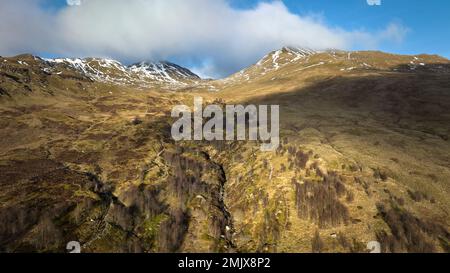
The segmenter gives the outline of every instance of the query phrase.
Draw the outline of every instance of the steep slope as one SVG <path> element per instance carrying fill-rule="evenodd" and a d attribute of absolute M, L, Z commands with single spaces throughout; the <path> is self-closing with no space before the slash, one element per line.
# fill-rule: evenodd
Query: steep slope
<path fill-rule="evenodd" d="M 446 110 L 450 105 L 450 63 L 447 59 L 431 55 L 402 56 L 376 52 L 354 52 L 331 51 L 314 54 L 293 64 L 289 63 L 263 76 L 246 81 L 245 85 L 234 84 L 223 89 L 217 96 L 229 103 L 280 105 L 283 147 L 274 155 L 241 154 L 248 159 L 244 165 L 228 164 L 229 182 L 226 186 L 226 200 L 234 220 L 234 228 L 240 231 L 236 241 L 244 250 L 301 251 L 312 244 L 314 251 L 363 251 L 367 242 L 375 240 L 381 242 L 383 252 L 408 252 L 448 251 L 450 204 L 447 197 L 450 189 L 449 140 L 450 117 Z M 247 238 L 263 238 L 257 244 Z M 229 156 L 225 153 L 223 159 L 226 163 Z M 257 64 L 247 70 L 259 69 Z"/>

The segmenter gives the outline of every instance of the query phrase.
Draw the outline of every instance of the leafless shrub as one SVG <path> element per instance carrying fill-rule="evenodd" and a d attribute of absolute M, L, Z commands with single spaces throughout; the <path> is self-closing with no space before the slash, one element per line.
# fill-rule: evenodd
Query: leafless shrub
<path fill-rule="evenodd" d="M 138 125 L 143 123 L 143 122 L 139 117 L 135 117 L 131 120 L 131 124 L 134 125 Z"/>
<path fill-rule="evenodd" d="M 397 158 L 390 158 L 390 160 L 396 163 L 399 163 L 399 159 Z"/>
<path fill-rule="evenodd" d="M 388 178 L 388 176 L 385 171 L 384 171 L 379 168 L 375 168 L 377 169 L 373 169 L 373 174 L 374 178 L 379 179 L 383 181 L 386 181 Z"/>
<path fill-rule="evenodd" d="M 395 203 L 400 206 L 403 206 L 405 202 L 403 198 L 395 196 L 392 197 L 392 198 Z"/>
<path fill-rule="evenodd" d="M 291 155 L 295 155 L 297 151 L 297 148 L 294 146 L 288 146 L 288 147 L 287 149 L 289 154 Z"/>
<path fill-rule="evenodd" d="M 421 202 L 423 200 L 429 200 L 428 196 L 426 194 L 419 191 L 414 191 L 408 190 L 407 192 L 411 199 L 415 201 L 416 202 Z"/>
<path fill-rule="evenodd" d="M 349 202 L 349 203 L 354 201 L 354 193 L 351 191 L 347 191 L 346 197 L 346 201 Z"/>
<path fill-rule="evenodd" d="M 263 162 L 263 167 L 264 169 L 268 169 L 269 167 L 269 163 L 268 159 L 264 159 Z"/>
<path fill-rule="evenodd" d="M 338 242 L 344 249 L 348 249 L 351 245 L 347 238 L 346 237 L 342 232 L 338 232 L 336 238 Z"/>
<path fill-rule="evenodd" d="M 293 162 L 289 162 L 288 170 L 289 168 L 289 170 L 293 170 L 294 168 L 294 163 Z"/>
<path fill-rule="evenodd" d="M 324 243 L 321 238 L 318 230 L 316 230 L 312 239 L 311 245 L 312 247 L 312 252 L 315 253 L 320 253 L 322 252 L 324 247 Z"/>
<path fill-rule="evenodd" d="M 52 218 L 47 215 L 43 215 L 40 220 L 36 227 L 36 231 L 38 236 L 33 239 L 37 240 L 34 242 L 37 249 L 45 250 L 48 248 L 52 248 L 56 246 L 60 240 L 61 236 L 59 229 L 55 225 Z"/>
<path fill-rule="evenodd" d="M 365 192 L 368 196 L 371 196 L 372 194 L 370 190 L 370 186 L 369 185 L 366 181 L 359 177 L 355 177 L 354 179 L 356 183 L 362 186 Z"/>
<path fill-rule="evenodd" d="M 309 159 L 309 155 L 304 153 L 303 151 L 297 151 L 297 152 L 295 156 L 295 161 L 294 161 L 297 167 L 302 168 L 300 169 L 305 169 L 307 163 Z"/>

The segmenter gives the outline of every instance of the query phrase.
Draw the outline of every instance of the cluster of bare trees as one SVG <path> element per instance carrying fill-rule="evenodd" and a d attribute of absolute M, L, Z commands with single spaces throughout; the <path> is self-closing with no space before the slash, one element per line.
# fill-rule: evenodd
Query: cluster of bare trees
<path fill-rule="evenodd" d="M 377 236 L 380 243 L 381 243 L 383 252 L 413 252 L 411 253 L 423 252 L 427 253 L 436 251 L 436 242 L 440 243 L 444 251 L 448 252 L 450 248 L 449 244 L 450 240 L 450 233 L 443 227 L 438 224 L 433 223 L 422 220 L 414 216 L 404 209 L 397 207 L 390 208 L 382 204 L 378 204 L 377 207 L 379 214 L 389 227 L 391 232 L 390 234 L 384 231 L 378 232 Z"/>
<path fill-rule="evenodd" d="M 342 203 L 340 202 L 339 198 L 343 196 L 347 192 L 344 185 L 339 177 L 335 172 L 324 176 L 322 181 L 318 181 L 304 180 L 300 182 L 293 180 L 296 194 L 296 204 L 299 217 L 316 222 L 320 228 L 323 228 L 347 223 L 349 219 L 349 215 L 347 207 Z"/>

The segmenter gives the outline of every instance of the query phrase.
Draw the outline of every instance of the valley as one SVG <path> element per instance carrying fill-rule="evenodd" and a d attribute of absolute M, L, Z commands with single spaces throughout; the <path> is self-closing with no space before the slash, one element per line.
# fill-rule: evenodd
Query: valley
<path fill-rule="evenodd" d="M 79 241 L 83 252 L 365 252 L 368 241 L 379 241 L 383 252 L 450 252 L 450 111 L 450 61 L 437 55 L 406 56 L 372 51 L 349 52 L 336 50 L 318 52 L 307 49 L 287 47 L 269 53 L 252 66 L 223 79 L 205 81 L 187 69 L 168 62 L 142 63 L 126 66 L 116 61 L 96 58 L 46 60 L 29 54 L 0 59 L 0 252 L 64 252 L 68 241 Z M 205 104 L 280 105 L 280 145 L 275 152 L 262 152 L 259 141 L 174 141 L 171 136 L 171 110 L 176 105 L 193 106 L 194 97 L 202 97 Z"/>

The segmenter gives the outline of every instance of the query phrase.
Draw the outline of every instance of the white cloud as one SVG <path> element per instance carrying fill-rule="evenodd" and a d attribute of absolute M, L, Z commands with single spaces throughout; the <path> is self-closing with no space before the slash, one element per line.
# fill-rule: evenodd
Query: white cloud
<path fill-rule="evenodd" d="M 392 41 L 398 44 L 403 42 L 406 36 L 410 31 L 409 29 L 405 27 L 400 24 L 394 23 L 390 23 L 386 28 L 386 29 L 382 31 L 379 35 L 379 39 L 382 40 L 388 41 Z"/>
<path fill-rule="evenodd" d="M 80 0 L 66 0 L 66 3 L 70 6 L 80 6 L 82 3 L 82 1 Z"/>
<path fill-rule="evenodd" d="M 392 24 L 378 33 L 370 33 L 363 31 L 350 31 L 328 26 L 321 20 L 315 17 L 299 16 L 289 11 L 281 1 L 263 2 L 252 9 L 242 10 L 232 8 L 226 0 L 83 0 L 82 6 L 80 0 L 66 0 L 77 7 L 67 7 L 55 13 L 49 13 L 39 7 L 35 0 L 0 1 L 0 54 L 8 54 L 28 52 L 50 52 L 66 56 L 101 56 L 114 58 L 128 62 L 152 59 L 178 60 L 196 64 L 197 71 L 210 75 L 226 75 L 253 63 L 259 58 L 268 52 L 286 45 L 308 47 L 317 49 L 332 48 L 348 49 L 354 47 L 374 48 L 380 43 L 388 40 L 398 42 L 402 40 L 407 31 L 400 25 Z"/>

